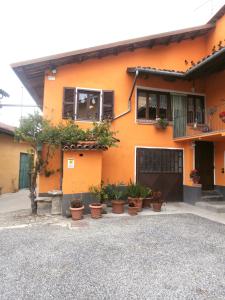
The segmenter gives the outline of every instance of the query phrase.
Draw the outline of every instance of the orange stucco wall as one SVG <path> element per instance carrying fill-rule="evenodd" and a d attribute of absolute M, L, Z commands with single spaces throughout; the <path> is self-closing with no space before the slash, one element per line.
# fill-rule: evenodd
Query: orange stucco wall
<path fill-rule="evenodd" d="M 15 142 L 14 138 L 15 137 L 0 133 L 0 187 L 1 193 L 3 193 L 16 192 L 19 188 L 19 180 L 20 158 L 20 153 L 29 153 L 30 149 L 29 145 L 25 143 L 21 143 Z"/>
<path fill-rule="evenodd" d="M 218 49 L 218 45 L 221 40 L 224 43 L 222 44 L 224 47 L 225 43 L 224 39 L 225 37 L 225 15 L 224 15 L 216 22 L 215 27 L 206 37 L 206 50 L 207 54 L 209 54 L 211 53 L 214 46 L 216 46 L 216 50 Z"/>
<path fill-rule="evenodd" d="M 46 76 L 44 95 L 44 116 L 49 119 L 54 123 L 61 122 L 62 110 L 63 87 L 75 87 L 99 89 L 114 90 L 115 96 L 115 116 L 119 115 L 127 110 L 128 100 L 134 78 L 126 73 L 127 67 L 142 66 L 179 70 L 185 70 L 190 66 L 185 65 L 185 59 L 189 61 L 197 61 L 206 55 L 211 42 L 221 37 L 219 33 L 215 32 L 206 37 L 202 37 L 177 43 L 173 43 L 167 46 L 158 46 L 151 49 L 146 48 L 137 50 L 133 52 L 122 53 L 116 56 L 109 56 L 104 58 L 87 61 L 77 64 L 66 65 L 58 68 L 55 81 L 48 81 Z M 112 122 L 112 128 L 118 132 L 117 137 L 121 140 L 117 148 L 113 148 L 103 153 L 102 168 L 102 177 L 104 181 L 119 182 L 128 182 L 130 179 L 135 180 L 135 147 L 138 146 L 171 148 L 180 148 L 184 149 L 184 184 L 191 185 L 189 177 L 190 170 L 193 168 L 193 150 L 190 142 L 182 143 L 174 142 L 172 136 L 172 126 L 170 126 L 164 131 L 157 130 L 153 125 L 149 125 L 137 123 L 135 119 L 136 107 L 136 96 L 135 91 L 132 98 L 130 113 Z M 138 79 L 137 86 L 159 89 L 164 89 L 189 93 L 193 92 L 193 82 L 177 80 L 173 82 L 165 80 L 159 77 L 149 76 L 149 79 Z M 206 94 L 206 101 L 210 103 L 219 100 L 224 92 L 222 84 L 222 74 L 221 77 L 221 90 L 216 89 L 216 83 L 214 86 L 210 84 L 210 79 L 206 79 L 196 80 L 194 84 L 196 93 L 201 93 Z M 59 181 L 57 175 L 46 179 L 40 178 L 40 192 L 45 192 L 50 188 L 59 188 Z M 90 126 L 90 123 L 80 122 L 76 122 L 81 126 L 85 127 Z M 64 176 L 63 181 L 65 191 L 67 191 L 67 184 L 65 183 L 68 179 Z M 59 161 L 60 154 L 55 156 L 54 160 Z M 219 21 L 223 24 L 224 18 Z"/>
<path fill-rule="evenodd" d="M 79 193 L 88 192 L 91 185 L 100 185 L 101 181 L 102 171 L 102 152 L 98 151 L 78 151 L 76 152 L 65 152 L 63 162 L 63 185 L 62 189 L 64 194 L 72 194 Z M 74 168 L 68 168 L 68 160 L 74 160 Z"/>

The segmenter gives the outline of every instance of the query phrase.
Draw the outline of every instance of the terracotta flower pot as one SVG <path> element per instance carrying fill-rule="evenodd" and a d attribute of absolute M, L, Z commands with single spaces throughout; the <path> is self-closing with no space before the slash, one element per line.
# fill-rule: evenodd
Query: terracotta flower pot
<path fill-rule="evenodd" d="M 138 207 L 138 211 L 140 212 L 142 211 L 143 199 L 144 198 L 136 198 L 128 197 L 128 202 L 130 203 L 128 204 L 133 203 L 135 207 Z"/>
<path fill-rule="evenodd" d="M 112 212 L 117 214 L 121 214 L 124 213 L 124 206 L 125 202 L 122 200 L 112 200 Z"/>
<path fill-rule="evenodd" d="M 102 216 L 102 204 L 98 203 L 93 203 L 89 205 L 89 206 L 91 210 L 91 217 L 95 219 L 101 218 Z"/>
<path fill-rule="evenodd" d="M 138 207 L 133 206 L 135 207 L 128 206 L 128 214 L 132 216 L 134 216 L 138 214 Z"/>
<path fill-rule="evenodd" d="M 199 184 L 200 180 L 200 177 L 198 176 L 192 178 L 194 184 Z"/>
<path fill-rule="evenodd" d="M 74 220 L 79 220 L 83 218 L 84 206 L 83 206 L 79 208 L 70 208 L 71 213 L 73 221 Z"/>
<path fill-rule="evenodd" d="M 158 212 L 162 211 L 161 210 L 162 204 L 162 202 L 154 202 L 152 203 L 153 211 Z"/>
<path fill-rule="evenodd" d="M 144 198 L 143 201 L 142 207 L 145 208 L 150 208 L 151 206 L 151 202 L 152 204 L 153 197 L 151 198 L 152 197 L 148 198 Z"/>

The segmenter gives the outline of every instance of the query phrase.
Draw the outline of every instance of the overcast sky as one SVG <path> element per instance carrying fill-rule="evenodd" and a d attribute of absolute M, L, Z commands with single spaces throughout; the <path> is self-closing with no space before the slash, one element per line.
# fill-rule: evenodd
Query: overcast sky
<path fill-rule="evenodd" d="M 0 0 L 0 9 L 1 13 L 0 20 L 1 35 L 0 68 L 0 87 L 10 94 L 10 98 L 6 98 L 4 102 L 15 104 L 35 104 L 33 100 L 9 66 L 11 63 L 20 61 L 97 45 L 132 38 L 189 27 L 200 25 L 206 23 L 209 19 L 225 2 L 220 0 L 166 0 L 71 0 Z M 18 125 L 21 114 L 24 116 L 28 113 L 34 110 L 30 108 L 0 108 L 0 122 L 4 122 L 12 125 Z"/>

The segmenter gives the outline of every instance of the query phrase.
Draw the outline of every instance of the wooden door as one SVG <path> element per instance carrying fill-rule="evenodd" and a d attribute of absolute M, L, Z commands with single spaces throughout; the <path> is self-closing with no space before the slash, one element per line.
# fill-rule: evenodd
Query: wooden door
<path fill-rule="evenodd" d="M 158 149 L 138 148 L 137 151 L 136 167 L 137 175 L 137 182 L 144 185 L 149 187 L 154 190 L 160 190 L 162 193 L 165 201 L 183 201 L 183 150 L 162 149 Z"/>
<path fill-rule="evenodd" d="M 19 189 L 29 188 L 29 180 L 30 162 L 30 155 L 26 153 L 20 153 L 20 161 L 19 178 Z"/>
<path fill-rule="evenodd" d="M 214 189 L 214 145 L 212 142 L 200 141 L 195 143 L 195 168 L 199 171 L 200 175 L 200 182 L 202 185 L 202 189 L 205 190 L 210 190 Z"/>

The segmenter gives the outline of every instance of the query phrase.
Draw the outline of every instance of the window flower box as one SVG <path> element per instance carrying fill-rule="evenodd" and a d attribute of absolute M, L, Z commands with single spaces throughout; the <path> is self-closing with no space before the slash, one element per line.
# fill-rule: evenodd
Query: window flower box
<path fill-rule="evenodd" d="M 155 124 L 154 124 L 157 129 L 166 129 L 169 123 L 167 119 L 160 118 L 156 118 L 156 120 Z"/>

